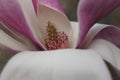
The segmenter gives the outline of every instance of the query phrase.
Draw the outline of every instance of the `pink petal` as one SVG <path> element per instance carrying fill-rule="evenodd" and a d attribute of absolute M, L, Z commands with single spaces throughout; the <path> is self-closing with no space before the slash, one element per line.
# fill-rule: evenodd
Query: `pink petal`
<path fill-rule="evenodd" d="M 5 53 L 14 54 L 15 54 L 19 52 L 19 51 L 14 50 L 5 46 L 1 44 L 0 45 L 0 50 L 5 51 L 7 52 Z"/>
<path fill-rule="evenodd" d="M 32 0 L 35 11 L 37 13 L 38 6 L 38 2 L 40 1 L 37 0 Z"/>
<path fill-rule="evenodd" d="M 120 48 L 120 28 L 116 27 L 110 27 L 108 28 L 107 28 L 103 30 L 99 33 L 96 35 L 95 39 L 98 38 L 104 39 L 114 44 L 119 48 Z"/>
<path fill-rule="evenodd" d="M 43 50 L 42 46 L 40 45 L 33 35 L 33 34 L 30 29 L 28 24 L 25 18 L 25 15 L 24 15 L 22 10 L 21 7 L 18 2 L 20 0 L 0 0 L 0 20 L 3 24 L 7 26 L 7 28 L 11 30 L 16 34 L 18 33 L 26 37 L 31 40 L 31 42 L 37 47 L 35 48 L 40 48 L 38 49 Z"/>
<path fill-rule="evenodd" d="M 80 0 L 79 6 L 78 9 L 78 18 L 79 22 L 80 26 L 79 24 L 80 28 L 80 35 L 79 39 L 80 39 L 78 42 L 79 46 L 81 44 L 84 38 L 88 31 L 97 21 L 101 19 L 108 14 L 113 10 L 120 5 L 120 0 L 96 0 L 98 1 L 94 0 L 88 0 L 90 1 L 86 0 Z"/>
<path fill-rule="evenodd" d="M 120 40 L 119 42 L 120 38 L 120 28 L 110 25 L 100 24 L 95 24 L 89 31 L 84 40 L 82 46 L 81 44 L 81 48 L 87 48 L 90 43 L 95 39 L 103 39 L 108 41 L 112 43 L 118 47 L 119 49 L 120 47 Z"/>
<path fill-rule="evenodd" d="M 32 0 L 33 2 L 33 3 L 35 10 L 36 14 L 38 10 L 38 7 L 39 3 L 47 6 L 58 11 L 63 12 L 64 12 L 61 6 L 58 1 L 59 0 Z"/>
<path fill-rule="evenodd" d="M 31 44 L 29 44 L 25 42 L 18 39 L 17 40 L 17 36 L 16 38 L 12 33 L 7 30 L 8 29 L 3 28 L 2 24 L 0 24 L 0 29 L 1 27 L 0 32 L 0 50 L 3 50 L 7 52 L 14 53 L 22 51 L 31 50 L 33 51 L 37 49 Z M 27 41 L 29 40 L 24 39 Z M 6 34 L 6 32 L 7 32 L 7 33 Z"/>

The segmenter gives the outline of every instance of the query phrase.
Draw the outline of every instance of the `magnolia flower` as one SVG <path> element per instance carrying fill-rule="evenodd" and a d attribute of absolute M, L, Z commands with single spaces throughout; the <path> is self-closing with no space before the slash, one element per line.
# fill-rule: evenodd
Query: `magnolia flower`
<path fill-rule="evenodd" d="M 119 43 L 120 37 L 120 28 L 110 25 L 101 24 L 95 23 L 108 14 L 120 5 L 120 0 L 80 0 L 78 8 L 78 22 L 73 22 L 69 21 L 60 5 L 57 0 L 0 0 L 0 49 L 7 51 L 12 54 L 13 53 L 19 53 L 12 58 L 5 67 L 1 73 L 0 80 L 119 80 L 120 78 L 120 61 L 119 63 L 120 57 L 120 41 Z"/>

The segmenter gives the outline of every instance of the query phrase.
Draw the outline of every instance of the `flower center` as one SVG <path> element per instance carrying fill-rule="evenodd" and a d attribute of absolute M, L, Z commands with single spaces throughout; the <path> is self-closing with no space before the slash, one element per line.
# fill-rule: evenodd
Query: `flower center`
<path fill-rule="evenodd" d="M 46 30 L 47 32 L 47 38 L 45 40 L 45 44 L 48 50 L 53 50 L 60 49 L 69 48 L 70 47 L 69 42 L 68 36 L 63 32 L 58 32 L 57 29 L 56 29 L 54 24 L 50 22 L 48 22 Z"/>

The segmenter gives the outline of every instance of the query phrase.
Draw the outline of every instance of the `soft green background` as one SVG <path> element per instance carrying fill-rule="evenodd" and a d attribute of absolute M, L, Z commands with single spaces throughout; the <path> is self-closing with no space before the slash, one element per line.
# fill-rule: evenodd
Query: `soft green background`
<path fill-rule="evenodd" d="M 77 21 L 77 15 L 76 17 L 77 13 L 77 10 L 76 12 L 77 8 L 77 5 L 79 0 L 59 0 L 60 2 L 63 6 L 63 8 L 64 8 L 67 15 L 70 20 Z M 120 26 L 120 8 L 118 8 L 115 10 L 110 14 L 100 21 L 100 23 L 110 24 L 118 26 Z M 0 71 L 1 71 L 3 67 L 6 63 L 11 57 L 12 55 L 8 53 L 4 54 L 6 52 L 1 52 L 0 55 Z"/>

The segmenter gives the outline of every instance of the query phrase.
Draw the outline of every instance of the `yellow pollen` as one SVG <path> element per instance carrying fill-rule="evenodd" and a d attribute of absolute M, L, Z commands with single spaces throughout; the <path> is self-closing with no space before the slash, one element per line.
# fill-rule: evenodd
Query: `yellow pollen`
<path fill-rule="evenodd" d="M 57 38 L 57 31 L 53 23 L 49 22 L 48 21 L 47 30 L 48 34 L 48 38 L 51 40 L 55 40 L 56 42 Z"/>
<path fill-rule="evenodd" d="M 50 50 L 62 49 L 69 48 L 70 47 L 69 42 L 68 36 L 63 32 L 58 32 L 54 24 L 50 22 L 49 21 L 46 28 L 47 34 L 47 36 L 45 40 L 46 47 L 49 51 Z"/>

